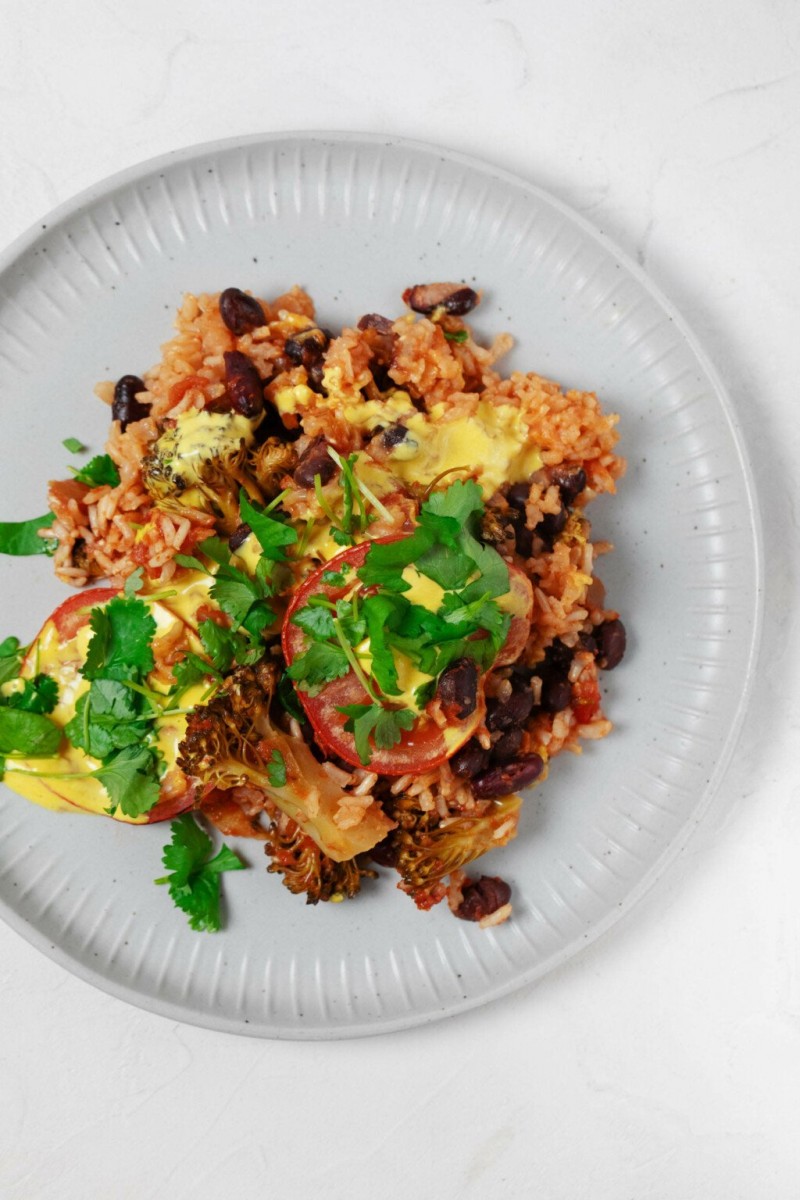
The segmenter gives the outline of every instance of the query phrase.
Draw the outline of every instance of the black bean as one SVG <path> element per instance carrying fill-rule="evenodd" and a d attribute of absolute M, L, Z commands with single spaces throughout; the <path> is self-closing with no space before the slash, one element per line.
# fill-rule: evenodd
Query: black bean
<path fill-rule="evenodd" d="M 550 474 L 551 482 L 559 487 L 563 504 L 567 506 L 571 506 L 579 494 L 585 489 L 587 480 L 585 470 L 581 467 L 570 467 L 560 466 L 552 469 Z"/>
<path fill-rule="evenodd" d="M 509 505 L 524 512 L 530 493 L 530 482 L 521 482 L 513 485 L 509 490 L 506 496 Z"/>
<path fill-rule="evenodd" d="M 509 515 L 510 523 L 514 532 L 516 552 L 523 558 L 530 558 L 533 552 L 533 531 L 527 527 L 525 513 L 514 510 Z"/>
<path fill-rule="evenodd" d="M 225 378 L 227 394 L 232 408 L 249 419 L 262 414 L 264 406 L 263 386 L 257 370 L 250 358 L 239 351 L 224 352 Z"/>
<path fill-rule="evenodd" d="M 557 638 L 546 650 L 544 662 L 536 668 L 536 673 L 543 678 L 549 675 L 564 676 L 568 674 L 574 651 Z"/>
<path fill-rule="evenodd" d="M 472 782 L 472 789 L 475 796 L 482 799 L 495 798 L 507 795 L 532 783 L 543 771 L 543 761 L 538 754 L 532 753 L 520 756 L 509 763 L 495 766 L 474 778 Z"/>
<path fill-rule="evenodd" d="M 318 393 L 323 393 L 324 360 L 320 359 L 314 362 L 307 368 L 308 384 L 311 389 Z"/>
<path fill-rule="evenodd" d="M 475 662 L 465 657 L 454 662 L 440 675 L 437 688 L 437 693 L 446 714 L 463 721 L 474 712 L 477 704 L 478 672 Z"/>
<path fill-rule="evenodd" d="M 517 756 L 520 750 L 523 736 L 523 729 L 519 727 L 514 727 L 501 735 L 492 747 L 491 756 L 493 762 L 508 762 Z"/>
<path fill-rule="evenodd" d="M 323 485 L 329 482 L 333 477 L 337 470 L 336 464 L 328 452 L 328 445 L 324 439 L 319 437 L 305 450 L 299 461 L 293 475 L 294 482 L 300 487 L 313 489 L 315 476 L 319 476 Z"/>
<path fill-rule="evenodd" d="M 237 288 L 232 287 L 224 290 L 220 295 L 219 308 L 222 319 L 227 328 L 237 337 L 267 324 L 265 313 L 259 301 Z"/>
<path fill-rule="evenodd" d="M 556 539 L 563 531 L 566 525 L 568 517 L 568 511 L 563 505 L 557 513 L 549 513 L 544 515 L 537 526 L 535 532 L 547 545 L 552 546 Z"/>
<path fill-rule="evenodd" d="M 549 678 L 543 682 L 540 702 L 542 710 L 552 713 L 560 712 L 567 708 L 571 701 L 572 691 L 571 685 L 567 678 Z"/>
<path fill-rule="evenodd" d="M 509 729 L 517 725 L 522 726 L 530 715 L 533 707 L 533 695 L 529 689 L 514 692 L 506 701 L 502 702 L 495 701 L 491 703 L 486 720 L 486 727 L 492 732 Z"/>
<path fill-rule="evenodd" d="M 598 647 L 596 639 L 592 633 L 581 632 L 578 637 L 578 645 L 581 650 L 587 651 L 593 655 L 597 655 Z"/>
<path fill-rule="evenodd" d="M 358 323 L 358 328 L 361 330 L 373 329 L 383 334 L 387 334 L 392 332 L 392 323 L 388 318 L 376 313 L 370 313 L 361 317 Z"/>
<path fill-rule="evenodd" d="M 292 338 L 287 339 L 284 348 L 284 352 L 291 362 L 298 366 L 302 365 L 308 370 L 311 366 L 320 362 L 324 356 L 330 341 L 330 334 L 325 330 L 314 327 L 295 334 Z"/>
<path fill-rule="evenodd" d="M 441 307 L 450 315 L 465 315 L 474 309 L 478 302 L 478 295 L 472 288 L 456 283 L 433 283 L 412 286 L 403 292 L 403 301 L 415 311 L 426 314 L 432 313 L 436 308 Z"/>
<path fill-rule="evenodd" d="M 511 889 L 507 883 L 498 877 L 483 876 L 477 881 L 471 881 L 463 888 L 461 905 L 455 910 L 455 915 L 461 919 L 472 921 L 480 921 L 510 902 Z"/>
<path fill-rule="evenodd" d="M 228 546 L 231 552 L 235 552 L 244 544 L 251 532 L 250 526 L 246 523 L 240 523 L 228 539 Z"/>
<path fill-rule="evenodd" d="M 626 630 L 621 620 L 614 619 L 605 622 L 595 628 L 595 636 L 598 646 L 597 662 L 598 666 L 606 670 L 611 670 L 619 664 L 624 656 L 626 648 Z"/>
<path fill-rule="evenodd" d="M 120 422 L 123 433 L 129 424 L 142 419 L 149 415 L 150 407 L 136 400 L 136 394 L 146 390 L 145 384 L 140 378 L 133 375 L 125 375 L 118 380 L 115 386 L 112 407 L 112 419 Z"/>
<path fill-rule="evenodd" d="M 481 746 L 477 739 L 473 738 L 454 754 L 449 761 L 450 768 L 453 774 L 462 779 L 469 779 L 487 768 L 490 756 L 488 751 Z"/>

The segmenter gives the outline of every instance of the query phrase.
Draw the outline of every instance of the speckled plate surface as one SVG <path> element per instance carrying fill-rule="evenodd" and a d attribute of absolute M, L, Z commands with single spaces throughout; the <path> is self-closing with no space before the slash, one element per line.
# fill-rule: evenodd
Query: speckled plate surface
<path fill-rule="evenodd" d="M 354 1036 L 411 1026 L 486 1002 L 544 974 L 610 926 L 659 876 L 686 840 L 721 778 L 743 717 L 760 622 L 760 542 L 752 483 L 733 413 L 716 377 L 682 320 L 634 264 L 575 213 L 522 180 L 448 151 L 369 135 L 274 135 L 197 147 L 134 168 L 66 204 L 22 238 L 0 258 L 0 402 L 7 448 L 1 517 L 18 520 L 42 511 L 46 479 L 64 475 L 63 437 L 77 436 L 99 451 L 107 417 L 91 393 L 95 380 L 144 370 L 155 361 L 183 291 L 212 291 L 234 284 L 270 296 L 299 281 L 314 294 L 322 324 L 339 327 L 367 311 L 398 312 L 403 286 L 426 279 L 474 278 L 486 293 L 475 324 L 481 335 L 507 329 L 519 340 L 506 366 L 540 371 L 567 386 L 598 391 L 606 409 L 618 411 L 629 471 L 617 497 L 594 506 L 595 536 L 612 538 L 618 548 L 599 570 L 631 633 L 628 658 L 606 681 L 606 708 L 617 729 L 606 741 L 557 760 L 546 783 L 528 797 L 517 842 L 482 863 L 514 884 L 514 917 L 489 932 L 454 920 L 444 908 L 423 915 L 385 879 L 351 903 L 307 908 L 265 873 L 260 847 L 239 844 L 253 869 L 227 878 L 228 928 L 218 935 L 193 934 L 154 880 L 167 830 L 46 812 L 0 786 L 0 907 L 11 925 L 65 967 L 118 996 L 168 1016 L 224 1030 L 281 1038 Z M 3 630 L 27 639 L 64 594 L 47 560 L 0 560 Z"/>

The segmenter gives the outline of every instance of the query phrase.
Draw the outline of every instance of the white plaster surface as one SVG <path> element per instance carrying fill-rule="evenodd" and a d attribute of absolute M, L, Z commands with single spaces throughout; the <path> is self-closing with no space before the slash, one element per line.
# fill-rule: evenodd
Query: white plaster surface
<path fill-rule="evenodd" d="M 135 161 L 185 144 L 264 129 L 374 129 L 450 145 L 517 171 L 574 206 L 636 256 L 694 327 L 724 378 L 748 436 L 765 525 L 767 612 L 761 662 L 746 733 L 710 814 L 669 874 L 619 927 L 542 983 L 488 1008 L 418 1030 L 359 1042 L 306 1044 L 256 1042 L 168 1022 L 89 988 L 0 926 L 0 1195 L 9 1200 L 178 1200 L 237 1197 L 532 1197 L 549 1200 L 792 1200 L 800 1195 L 800 809 L 797 581 L 800 428 L 797 395 L 799 359 L 800 10 L 794 0 L 413 0 L 309 0 L 295 6 L 270 0 L 97 2 L 0 0 L 0 245 L 74 192 Z"/>

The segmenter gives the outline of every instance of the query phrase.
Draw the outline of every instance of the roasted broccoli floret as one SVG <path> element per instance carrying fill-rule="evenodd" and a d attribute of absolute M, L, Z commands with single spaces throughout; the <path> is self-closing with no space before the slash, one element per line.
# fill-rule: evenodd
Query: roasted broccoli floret
<path fill-rule="evenodd" d="M 260 790 L 265 798 L 264 809 L 272 815 L 278 808 L 318 845 L 324 855 L 341 864 L 370 849 L 395 827 L 376 801 L 367 807 L 362 819 L 354 826 L 347 818 L 349 795 L 317 759 L 302 738 L 289 735 L 273 724 L 269 711 L 278 671 L 273 665 L 264 663 L 255 668 L 240 667 L 226 681 L 225 690 L 207 705 L 196 708 L 188 717 L 186 733 L 179 749 L 178 764 L 186 774 L 198 780 L 203 787 L 228 790 L 245 784 Z"/>
<path fill-rule="evenodd" d="M 509 795 L 501 799 L 484 802 L 473 810 L 451 815 L 443 819 L 436 810 L 424 812 L 418 808 L 413 798 L 403 797 L 395 801 L 391 812 L 398 826 L 390 838 L 394 861 L 401 876 L 401 888 L 414 898 L 419 907 L 427 908 L 441 899 L 445 890 L 441 882 L 449 874 L 462 868 L 488 851 L 504 846 L 516 835 L 522 799 L 517 795 Z"/>
<path fill-rule="evenodd" d="M 376 872 L 361 865 L 357 859 L 335 862 L 321 851 L 318 845 L 289 818 L 282 816 L 271 825 L 266 838 L 265 852 L 272 859 L 267 871 L 280 874 L 284 885 L 294 894 L 306 894 L 306 904 L 315 904 L 321 901 L 338 901 L 355 896 L 360 890 L 362 877 L 376 877 Z"/>
<path fill-rule="evenodd" d="M 241 487 L 257 502 L 263 502 L 263 494 L 247 468 L 248 450 L 252 443 L 257 422 L 234 412 L 221 413 L 204 410 L 200 412 L 190 411 L 179 415 L 174 426 L 164 431 L 142 463 L 143 483 L 158 508 L 175 512 L 188 508 L 213 514 L 218 520 L 220 532 L 229 535 L 239 524 L 238 498 Z"/>

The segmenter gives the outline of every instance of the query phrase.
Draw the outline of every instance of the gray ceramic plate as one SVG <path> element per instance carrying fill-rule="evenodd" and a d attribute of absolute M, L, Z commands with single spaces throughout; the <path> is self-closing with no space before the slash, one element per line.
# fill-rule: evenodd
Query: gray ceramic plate
<path fill-rule="evenodd" d="M 719 782 L 743 716 L 759 626 L 760 549 L 752 482 L 733 413 L 718 380 L 683 321 L 634 265 L 576 214 L 523 180 L 450 152 L 372 135 L 270 135 L 194 148 L 128 170 L 63 206 L 9 249 L 0 262 L 0 387 L 5 445 L 3 517 L 16 520 L 43 511 L 45 481 L 64 474 L 63 438 L 75 435 L 100 450 L 107 416 L 91 393 L 95 380 L 143 370 L 156 360 L 183 291 L 212 291 L 234 284 L 269 296 L 299 281 L 314 294 L 323 324 L 336 327 L 368 311 L 398 312 L 403 286 L 422 280 L 466 278 L 486 290 L 476 324 L 481 335 L 507 328 L 519 339 L 508 366 L 536 370 L 572 387 L 596 390 L 607 408 L 621 412 L 622 449 L 631 464 L 617 499 L 596 505 L 595 531 L 618 545 L 601 573 L 631 632 L 628 660 L 608 680 L 607 708 L 617 730 L 578 758 L 565 755 L 527 801 L 518 840 L 485 864 L 514 884 L 514 919 L 492 932 L 458 922 L 443 908 L 423 915 L 386 880 L 350 904 L 306 907 L 266 873 L 258 848 L 243 847 L 253 869 L 227 878 L 228 926 L 220 935 L 195 935 L 153 880 L 159 873 L 165 827 L 133 829 L 100 819 L 50 814 L 0 787 L 0 903 L 9 923 L 64 966 L 116 995 L 174 1018 L 260 1036 L 337 1037 L 401 1028 L 473 1007 L 539 977 L 608 928 L 654 882 L 686 839 Z M 3 632 L 28 638 L 63 595 L 47 560 L 2 560 Z"/>

